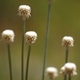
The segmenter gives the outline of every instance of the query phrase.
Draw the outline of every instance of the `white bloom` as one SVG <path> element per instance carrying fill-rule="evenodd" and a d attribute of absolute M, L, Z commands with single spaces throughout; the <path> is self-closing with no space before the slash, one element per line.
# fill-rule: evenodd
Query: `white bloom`
<path fill-rule="evenodd" d="M 53 67 L 48 67 L 46 70 L 46 74 L 50 77 L 54 78 L 58 76 L 58 72 L 57 68 Z"/>
<path fill-rule="evenodd" d="M 77 75 L 76 69 L 76 65 L 73 63 L 66 63 L 61 69 L 61 73 L 68 75 Z"/>
<path fill-rule="evenodd" d="M 30 12 L 31 14 L 31 10 L 30 6 L 26 5 L 20 5 L 18 9 L 19 12 L 18 15 L 23 17 L 25 20 L 25 18 L 29 18 L 30 15 L 31 17 Z"/>
<path fill-rule="evenodd" d="M 63 66 L 60 71 L 60 73 L 65 74 L 65 67 Z"/>
<path fill-rule="evenodd" d="M 13 31 L 11 30 L 4 30 L 1 35 L 2 36 L 2 40 L 8 43 L 11 42 L 15 41 L 14 40 L 15 35 Z"/>
<path fill-rule="evenodd" d="M 29 31 L 25 33 L 25 36 L 26 42 L 30 43 L 34 43 L 37 39 L 37 33 L 33 31 Z"/>
<path fill-rule="evenodd" d="M 73 37 L 69 36 L 64 36 L 66 37 L 63 37 L 62 41 L 62 45 L 71 47 L 74 46 L 73 42 L 74 44 L 74 40 Z"/>

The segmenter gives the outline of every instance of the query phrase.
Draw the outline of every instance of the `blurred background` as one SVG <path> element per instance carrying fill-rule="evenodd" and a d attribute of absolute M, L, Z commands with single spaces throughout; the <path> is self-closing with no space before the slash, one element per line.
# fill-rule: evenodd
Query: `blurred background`
<path fill-rule="evenodd" d="M 22 22 L 22 18 L 17 15 L 18 13 L 18 7 L 22 4 L 28 4 L 31 8 L 31 16 L 26 22 L 26 31 L 33 31 L 37 32 L 38 36 L 38 38 L 37 40 L 32 46 L 30 59 L 29 70 L 29 80 L 41 80 L 42 78 L 42 73 L 43 59 L 44 49 L 45 37 L 47 16 L 48 2 L 47 0 L 0 0 L 0 35 L 4 29 L 12 29 L 15 33 L 15 39 L 14 43 L 11 43 L 11 56 L 12 64 L 13 80 L 21 80 L 21 51 L 22 31 L 22 27 L 23 23 Z M 64 65 L 65 59 L 65 47 L 61 46 L 62 42 L 62 38 L 65 36 L 72 36 L 74 39 L 74 47 L 70 48 L 69 49 L 69 62 L 73 62 L 76 64 L 77 68 L 78 75 L 72 77 L 72 80 L 80 80 L 80 44 L 80 0 L 52 0 L 51 12 L 50 21 L 50 29 L 48 45 L 48 52 L 46 62 L 46 68 L 50 66 L 54 66 L 55 67 L 60 71 L 60 68 Z M 8 60 L 7 47 L 5 42 L 0 41 L 0 79 L 3 80 L 9 80 L 9 71 Z M 25 43 L 24 64 L 24 69 L 25 69 L 27 53 L 28 44 L 26 43 Z M 62 80 L 63 78 L 61 74 L 54 80 Z M 45 80 L 49 80 L 50 79 L 46 76 L 45 75 Z"/>

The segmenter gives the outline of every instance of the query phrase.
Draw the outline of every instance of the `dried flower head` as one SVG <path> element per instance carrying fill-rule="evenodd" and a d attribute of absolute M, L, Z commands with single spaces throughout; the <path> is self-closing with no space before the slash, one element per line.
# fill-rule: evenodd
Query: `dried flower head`
<path fill-rule="evenodd" d="M 58 72 L 57 68 L 53 67 L 49 67 L 46 69 L 46 73 L 49 77 L 54 78 L 58 76 Z"/>
<path fill-rule="evenodd" d="M 8 43 L 11 42 L 15 41 L 14 40 L 15 35 L 13 31 L 11 30 L 4 30 L 1 35 L 2 36 L 2 40 Z"/>
<path fill-rule="evenodd" d="M 62 45 L 65 46 L 69 46 L 70 47 L 74 46 L 73 42 L 74 44 L 74 40 L 73 37 L 69 36 L 64 36 L 66 37 L 63 37 L 62 41 Z"/>
<path fill-rule="evenodd" d="M 30 44 L 35 42 L 37 39 L 37 33 L 33 31 L 29 31 L 25 33 L 25 38 L 26 42 L 30 43 Z"/>
<path fill-rule="evenodd" d="M 30 6 L 26 5 L 20 5 L 18 9 L 19 12 L 18 15 L 23 17 L 23 19 L 28 18 L 29 18 L 30 15 L 31 17 L 30 12 L 31 14 L 31 10 Z"/>
<path fill-rule="evenodd" d="M 61 73 L 68 75 L 77 75 L 76 69 L 76 65 L 73 63 L 66 63 L 61 69 Z"/>

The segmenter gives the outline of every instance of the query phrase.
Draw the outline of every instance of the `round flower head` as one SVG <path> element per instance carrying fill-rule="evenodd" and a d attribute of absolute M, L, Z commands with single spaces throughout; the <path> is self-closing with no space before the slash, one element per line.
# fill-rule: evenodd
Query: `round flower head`
<path fill-rule="evenodd" d="M 49 67 L 46 69 L 46 73 L 49 77 L 54 78 L 58 76 L 58 70 L 54 67 Z"/>
<path fill-rule="evenodd" d="M 11 42 L 15 41 L 14 40 L 15 35 L 13 31 L 11 30 L 4 30 L 1 35 L 2 36 L 2 40 L 8 43 Z"/>
<path fill-rule="evenodd" d="M 30 12 L 31 14 L 31 10 L 30 6 L 26 5 L 20 5 L 18 9 L 19 12 L 18 15 L 23 17 L 23 19 L 28 18 L 29 18 L 30 15 L 31 17 Z"/>
<path fill-rule="evenodd" d="M 68 75 L 77 75 L 76 69 L 76 65 L 73 63 L 66 63 L 61 69 L 61 73 Z M 62 69 L 63 68 L 65 69 Z"/>
<path fill-rule="evenodd" d="M 66 74 L 70 75 L 68 74 L 76 75 L 77 74 L 76 71 L 76 65 L 73 63 L 67 63 L 65 64 L 65 68 Z"/>
<path fill-rule="evenodd" d="M 30 43 L 30 44 L 35 42 L 37 39 L 37 33 L 33 31 L 29 31 L 25 33 L 25 38 L 26 42 Z"/>
<path fill-rule="evenodd" d="M 62 45 L 65 46 L 69 46 L 70 47 L 74 46 L 73 42 L 74 44 L 74 39 L 70 36 L 66 36 L 64 37 L 63 37 L 62 41 Z"/>

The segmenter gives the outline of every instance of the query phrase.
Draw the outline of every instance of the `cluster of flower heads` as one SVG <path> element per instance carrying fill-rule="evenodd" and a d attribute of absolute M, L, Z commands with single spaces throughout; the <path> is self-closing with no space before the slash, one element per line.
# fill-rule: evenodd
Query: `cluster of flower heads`
<path fill-rule="evenodd" d="M 61 74 L 66 75 L 77 75 L 77 74 L 76 70 L 77 72 L 76 65 L 73 63 L 67 62 L 69 63 L 65 63 L 65 64 L 62 68 L 61 66 L 60 72 Z M 58 76 L 58 69 L 54 67 L 49 67 L 47 68 L 46 69 L 46 75 L 47 75 L 52 78 L 54 78 Z"/>
<path fill-rule="evenodd" d="M 60 72 L 61 74 L 66 75 L 77 75 L 77 74 L 76 70 L 77 72 L 76 65 L 74 63 L 68 62 L 66 63 L 65 64 L 65 65 L 61 67 Z M 72 47 L 74 46 L 74 41 L 73 37 L 70 36 L 66 36 L 62 38 L 62 44 L 63 46 Z M 50 77 L 54 78 L 58 76 L 58 72 L 57 68 L 53 67 L 48 67 L 46 70 L 46 74 Z"/>
<path fill-rule="evenodd" d="M 1 35 L 2 36 L 2 40 L 5 42 L 10 43 L 10 42 L 14 42 L 14 39 L 15 35 L 13 31 L 14 30 L 12 30 L 6 29 L 8 30 L 4 30 Z M 25 33 L 25 41 L 31 44 L 32 43 L 34 43 L 37 39 L 37 33 L 33 31 L 29 31 Z"/>
<path fill-rule="evenodd" d="M 76 72 L 76 65 L 74 63 L 67 63 L 61 69 L 60 73 L 62 73 L 64 75 L 66 74 L 66 75 L 77 75 L 77 72 Z M 9 42 L 13 42 L 14 40 L 15 35 L 13 31 L 8 29 L 8 30 L 4 30 L 1 35 L 2 35 L 2 40 L 6 42 L 9 43 Z M 37 33 L 33 31 L 29 31 L 25 33 L 25 41 L 31 44 L 31 43 L 34 43 L 37 40 Z M 48 75 L 50 77 L 54 78 L 58 76 L 58 71 L 57 68 L 54 67 L 49 67 L 46 69 L 46 75 Z M 64 44 L 64 47 L 66 45 L 66 46 L 70 46 L 70 47 L 73 46 L 73 42 L 74 41 L 73 38 L 69 36 L 69 37 L 65 37 L 62 40 Z M 69 44 L 68 44 L 69 43 Z M 67 44 L 67 45 L 66 44 Z"/>
<path fill-rule="evenodd" d="M 25 21 L 25 19 L 30 17 L 28 16 L 31 16 L 30 12 L 31 14 L 31 9 L 29 5 L 20 5 L 18 9 L 18 13 L 19 11 L 18 15 L 21 16 Z M 15 35 L 13 31 L 13 30 L 6 29 L 8 30 L 4 30 L 1 35 L 2 36 L 2 40 L 8 43 L 11 42 L 15 41 L 14 40 Z M 25 38 L 26 40 L 25 41 L 29 43 L 34 43 L 36 41 L 37 37 L 37 33 L 33 31 L 29 31 L 25 33 Z"/>
<path fill-rule="evenodd" d="M 61 68 L 60 73 L 64 75 L 66 74 L 67 75 L 77 75 L 76 69 L 76 65 L 73 63 L 68 63 L 70 62 L 67 63 Z M 13 31 L 14 30 L 12 30 L 6 29 L 8 30 L 4 30 L 1 35 L 2 36 L 2 40 L 5 42 L 10 43 L 10 42 L 14 42 L 14 39 L 15 35 Z M 31 10 L 30 6 L 26 5 L 20 5 L 18 9 L 19 12 L 18 15 L 23 17 L 24 18 L 22 19 L 29 18 L 30 15 L 31 17 L 30 12 L 31 14 Z M 33 31 L 29 31 L 24 34 L 25 38 L 25 40 L 26 42 L 32 44 L 30 43 L 35 43 L 35 42 L 37 39 L 37 33 Z M 66 36 L 64 37 L 63 37 L 62 41 L 62 45 L 65 46 L 71 47 L 74 46 L 73 42 L 74 44 L 74 39 L 70 36 Z M 46 68 L 46 75 L 50 76 L 48 77 L 54 78 L 58 76 L 58 72 L 57 68 L 53 67 L 50 67 Z"/>

